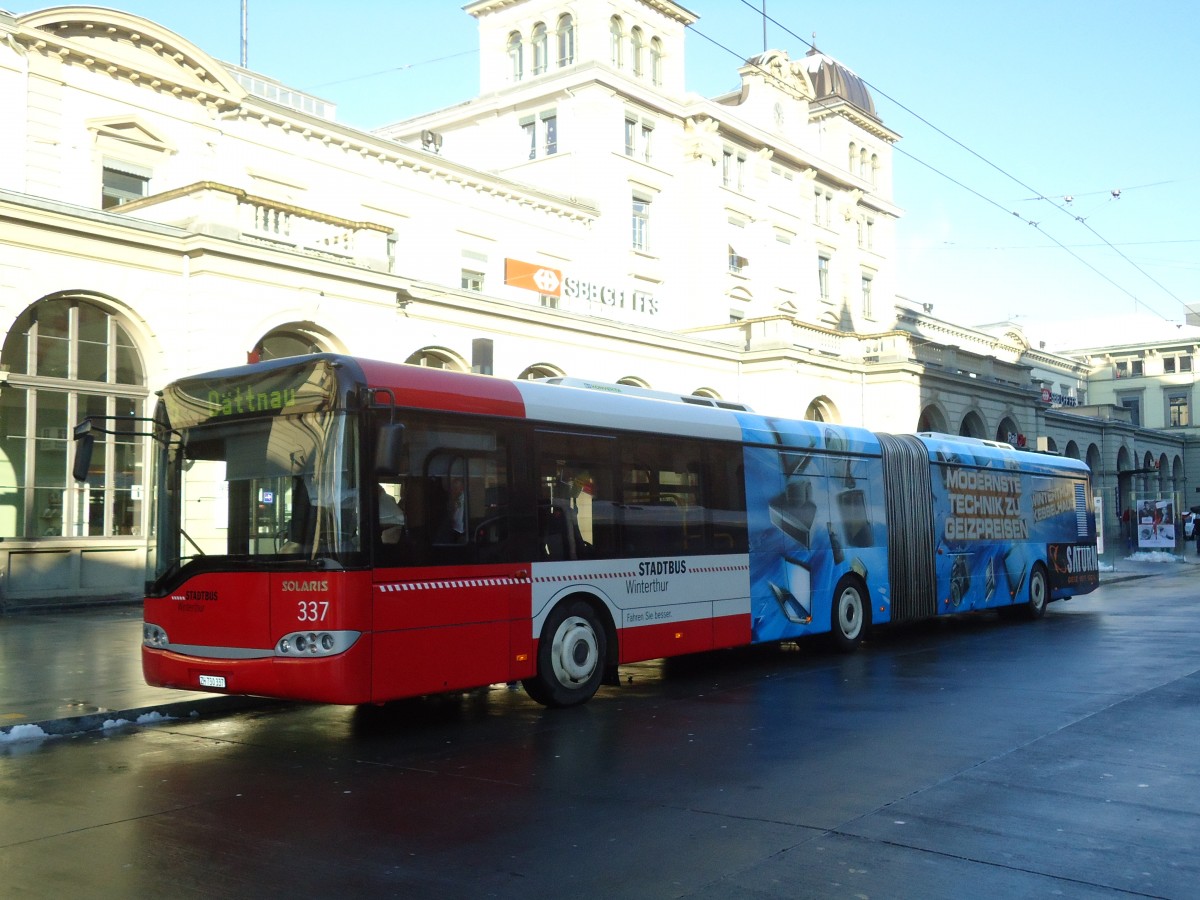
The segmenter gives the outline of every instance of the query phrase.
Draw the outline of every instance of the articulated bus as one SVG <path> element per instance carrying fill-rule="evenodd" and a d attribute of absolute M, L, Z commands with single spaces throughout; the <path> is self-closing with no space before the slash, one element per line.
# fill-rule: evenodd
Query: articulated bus
<path fill-rule="evenodd" d="M 187 377 L 164 388 L 153 421 L 152 529 L 142 651 L 145 679 L 154 686 L 358 705 L 518 681 L 543 705 L 568 706 L 589 700 L 601 683 L 615 683 L 619 664 L 826 633 L 840 649 L 854 650 L 871 626 L 976 610 L 1020 611 L 1037 619 L 1050 601 L 1093 590 L 1098 584 L 1095 516 L 1086 465 L 990 442 L 932 434 L 897 436 L 833 424 L 762 416 L 736 404 L 603 384 L 512 380 L 318 353 Z M 78 428 L 77 478 L 86 474 L 89 445 L 104 425 L 86 420 Z"/>

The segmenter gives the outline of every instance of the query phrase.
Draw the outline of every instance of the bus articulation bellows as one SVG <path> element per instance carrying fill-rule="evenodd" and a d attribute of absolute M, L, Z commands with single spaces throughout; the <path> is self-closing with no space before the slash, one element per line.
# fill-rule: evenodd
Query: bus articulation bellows
<path fill-rule="evenodd" d="M 182 378 L 164 389 L 153 423 L 152 529 L 142 653 L 146 681 L 167 687 L 357 705 L 520 680 L 534 700 L 557 707 L 585 702 L 623 663 L 826 633 L 841 649 L 855 649 L 871 626 L 974 610 L 1018 610 L 1040 618 L 1048 602 L 1091 590 L 1098 584 L 1095 521 L 1088 469 L 1083 463 L 981 441 L 930 434 L 899 436 L 830 424 L 763 416 L 740 406 L 696 397 L 674 397 L 623 386 L 514 381 L 320 353 Z"/>

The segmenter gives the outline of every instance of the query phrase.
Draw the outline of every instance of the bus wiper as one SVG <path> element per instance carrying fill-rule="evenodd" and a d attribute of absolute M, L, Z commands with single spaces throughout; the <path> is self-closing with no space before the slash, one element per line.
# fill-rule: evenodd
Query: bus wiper
<path fill-rule="evenodd" d="M 198 557 L 206 555 L 202 549 L 190 536 L 183 528 L 180 528 L 180 533 L 197 552 Z"/>

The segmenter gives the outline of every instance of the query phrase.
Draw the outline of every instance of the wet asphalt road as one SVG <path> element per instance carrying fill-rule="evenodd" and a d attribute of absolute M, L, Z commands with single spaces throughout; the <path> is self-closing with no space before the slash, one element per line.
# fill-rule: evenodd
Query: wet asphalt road
<path fill-rule="evenodd" d="M 171 721 L 0 747 L 0 889 L 9 897 L 625 897 L 754 898 L 839 897 L 1197 897 L 1200 887 L 1200 589 L 1185 572 L 1111 584 L 1088 596 L 1053 605 L 1040 623 L 970 616 L 880 632 L 856 656 L 837 656 L 819 644 L 715 654 L 681 661 L 624 667 L 622 687 L 607 687 L 585 708 L 548 712 L 507 687 L 365 712 L 341 707 L 274 705 L 217 719 Z"/>

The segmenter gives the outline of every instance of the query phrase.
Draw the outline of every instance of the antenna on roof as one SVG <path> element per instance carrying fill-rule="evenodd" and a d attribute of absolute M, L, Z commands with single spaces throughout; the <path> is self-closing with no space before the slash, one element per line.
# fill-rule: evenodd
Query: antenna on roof
<path fill-rule="evenodd" d="M 241 0 L 241 47 L 240 64 L 243 69 L 248 68 L 248 0 Z"/>
<path fill-rule="evenodd" d="M 762 18 L 763 40 L 763 47 L 762 49 L 764 54 L 768 51 L 767 36 L 767 23 L 766 0 L 762 0 Z"/>

